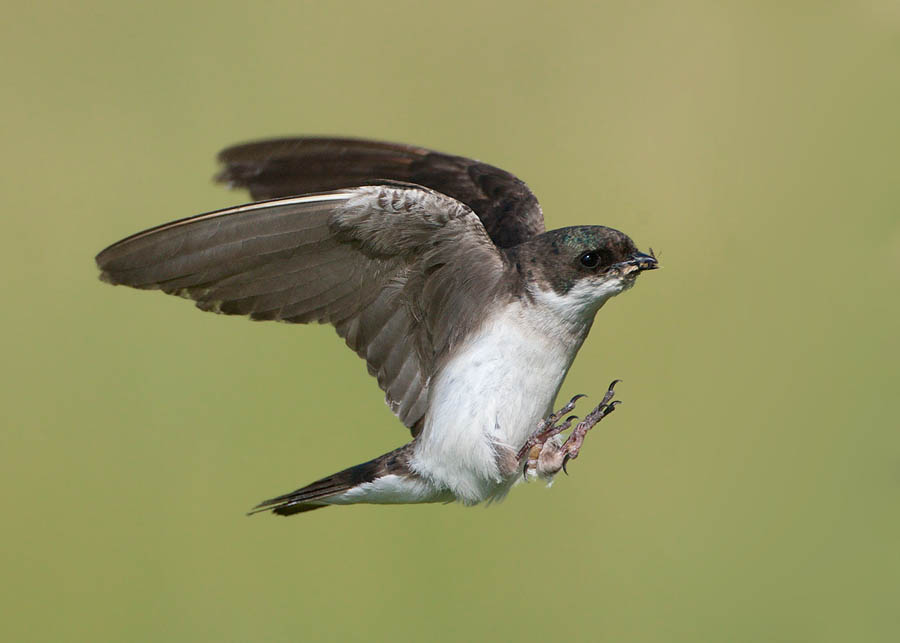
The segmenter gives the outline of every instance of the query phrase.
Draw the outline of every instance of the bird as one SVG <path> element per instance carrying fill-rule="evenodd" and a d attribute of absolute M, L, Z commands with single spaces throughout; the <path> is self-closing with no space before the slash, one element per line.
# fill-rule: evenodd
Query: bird
<path fill-rule="evenodd" d="M 640 273 L 660 267 L 654 252 L 642 253 L 625 233 L 600 225 L 581 225 L 545 231 L 542 209 L 530 188 L 513 174 L 483 162 L 407 144 L 339 137 L 290 137 L 231 145 L 219 153 L 221 169 L 215 180 L 250 192 L 252 202 L 162 224 L 116 242 L 95 256 L 101 279 L 111 284 L 161 291 L 191 299 L 200 310 L 285 323 L 330 323 L 376 379 L 390 408 L 412 435 L 408 444 L 259 504 L 252 510 L 291 515 L 329 506 L 359 504 L 459 503 L 470 505 L 501 500 L 518 481 L 540 478 L 548 482 L 578 454 L 588 430 L 616 408 L 613 380 L 600 404 L 563 437 L 577 417 L 569 416 L 581 395 L 554 411 L 553 405 L 563 382 L 600 309 L 611 298 L 632 287 Z"/>

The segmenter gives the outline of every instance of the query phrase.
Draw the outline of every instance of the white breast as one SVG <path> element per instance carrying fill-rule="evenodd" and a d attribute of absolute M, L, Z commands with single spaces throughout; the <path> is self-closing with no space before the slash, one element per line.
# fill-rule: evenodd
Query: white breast
<path fill-rule="evenodd" d="M 468 504 L 477 503 L 507 489 L 512 476 L 499 466 L 498 457 L 517 451 L 551 409 L 562 382 L 590 326 L 589 319 L 573 331 L 573 326 L 542 307 L 516 302 L 499 311 L 476 332 L 436 376 L 431 385 L 431 401 L 425 425 L 417 441 L 411 464 L 413 469 L 439 489 L 448 489 L 460 500 Z"/>

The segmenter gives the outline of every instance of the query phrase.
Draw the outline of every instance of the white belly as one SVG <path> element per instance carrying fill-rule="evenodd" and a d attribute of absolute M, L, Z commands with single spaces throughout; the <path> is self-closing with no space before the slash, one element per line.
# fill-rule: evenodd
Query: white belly
<path fill-rule="evenodd" d="M 548 415 L 564 378 L 587 332 L 587 327 L 573 339 L 571 328 L 549 323 L 546 315 L 539 315 L 535 308 L 515 303 L 502 310 L 466 343 L 435 377 L 431 385 L 431 401 L 425 427 L 417 440 L 411 467 L 438 489 L 448 490 L 461 501 L 471 504 L 506 493 L 516 474 L 501 466 L 502 457 L 518 450 L 536 428 L 540 420 Z"/>

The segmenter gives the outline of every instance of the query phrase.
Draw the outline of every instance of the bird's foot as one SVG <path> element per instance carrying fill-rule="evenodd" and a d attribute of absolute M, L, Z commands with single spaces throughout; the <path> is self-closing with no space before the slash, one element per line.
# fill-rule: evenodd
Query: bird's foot
<path fill-rule="evenodd" d="M 517 456 L 519 463 L 524 459 L 523 475 L 527 481 L 530 472 L 541 478 L 552 479 L 561 469 L 567 473 L 566 466 L 568 461 L 577 458 L 588 431 L 613 411 L 620 401 L 613 399 L 615 386 L 621 380 L 613 380 L 600 403 L 582 421 L 577 424 L 565 442 L 557 436 L 571 426 L 576 417 L 572 415 L 559 424 L 560 417 L 573 410 L 578 399 L 585 396 L 581 395 L 575 396 L 563 407 L 540 422 L 537 429 L 518 452 Z"/>
<path fill-rule="evenodd" d="M 542 447 L 552 438 L 570 427 L 576 416 L 570 416 L 561 424 L 557 424 L 560 418 L 574 409 L 577 401 L 586 395 L 580 394 L 575 396 L 564 406 L 540 422 L 536 430 L 517 453 L 517 460 L 520 461 L 527 455 L 531 458 L 531 452 Z"/>

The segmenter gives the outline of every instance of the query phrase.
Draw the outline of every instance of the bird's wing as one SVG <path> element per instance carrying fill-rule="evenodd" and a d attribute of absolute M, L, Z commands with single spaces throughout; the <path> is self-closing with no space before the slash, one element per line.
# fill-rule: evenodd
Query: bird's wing
<path fill-rule="evenodd" d="M 204 214 L 163 225 L 132 236 L 104 249 L 96 258 L 104 281 L 145 289 L 156 289 L 193 299 L 202 310 L 296 323 L 330 322 L 353 350 L 366 360 L 368 368 L 386 394 L 388 405 L 415 434 L 427 408 L 429 380 L 440 358 L 475 325 L 478 311 L 499 293 L 504 263 L 478 218 L 468 207 L 446 196 L 418 187 L 367 186 L 346 190 L 260 202 Z"/>
<path fill-rule="evenodd" d="M 478 215 L 491 239 L 500 247 L 514 246 L 544 231 L 543 215 L 538 201 L 526 184 L 510 173 L 490 165 L 462 157 L 449 155 L 410 145 L 360 139 L 307 137 L 276 139 L 237 145 L 223 150 L 218 156 L 224 167 L 216 179 L 236 187 L 247 188 L 255 199 L 267 199 L 371 184 L 380 180 L 402 181 L 422 185 L 449 196 L 467 205 Z"/>

